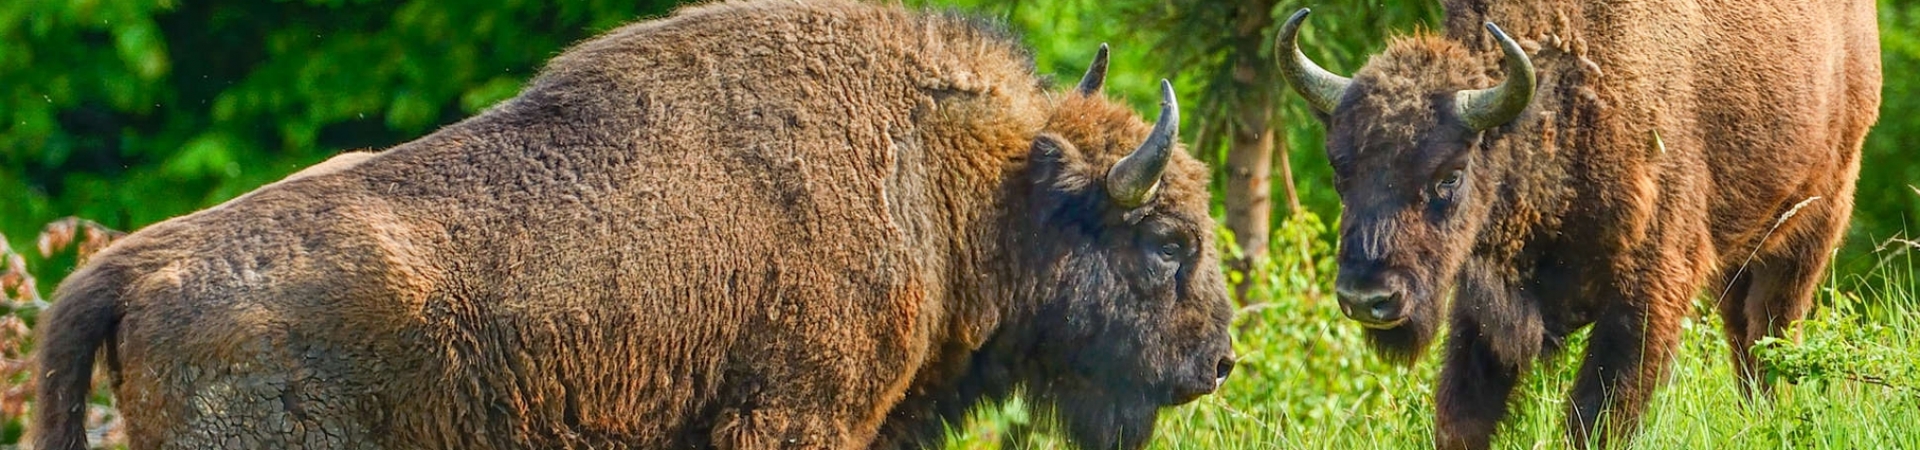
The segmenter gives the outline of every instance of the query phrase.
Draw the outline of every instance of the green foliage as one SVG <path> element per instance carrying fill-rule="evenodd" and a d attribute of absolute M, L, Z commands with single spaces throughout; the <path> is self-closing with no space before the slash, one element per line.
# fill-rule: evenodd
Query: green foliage
<path fill-rule="evenodd" d="M 1879 282 L 1853 283 L 1858 286 L 1878 285 L 1879 289 L 1861 292 L 1848 292 L 1831 289 L 1823 291 L 1826 307 L 1800 324 L 1799 339 L 1764 338 L 1755 349 L 1757 356 L 1768 365 L 1767 377 L 1771 380 L 1824 389 L 1837 382 L 1853 382 L 1877 385 L 1908 395 L 1920 395 L 1920 349 L 1913 345 L 1914 338 L 1920 338 L 1920 317 L 1888 312 L 1920 310 L 1911 290 L 1912 273 L 1898 273 L 1869 279 Z M 1911 259 L 1901 258 L 1901 264 L 1890 267 L 1912 268 Z M 1874 303 L 1890 303 L 1886 307 L 1870 308 Z M 1867 296 L 1877 300 L 1869 303 Z"/>
<path fill-rule="evenodd" d="M 1306 211 L 1299 214 L 1286 217 L 1273 229 L 1268 245 L 1268 257 L 1253 273 L 1262 278 L 1248 280 L 1245 273 L 1230 267 L 1226 268 L 1229 282 L 1234 285 L 1251 282 L 1263 288 L 1256 295 L 1265 298 L 1303 297 L 1311 302 L 1320 301 L 1326 294 L 1320 287 L 1322 278 L 1335 273 L 1336 267 L 1333 260 L 1324 256 L 1334 254 L 1334 245 L 1325 237 L 1332 233 L 1332 228 L 1316 213 Z M 1228 259 L 1238 259 L 1244 255 L 1232 236 L 1232 231 L 1221 226 L 1218 231 L 1220 243 L 1225 249 Z M 1259 307 L 1275 307 L 1273 304 Z"/>
<path fill-rule="evenodd" d="M 1920 63 L 1920 0 L 1879 0 L 1879 15 L 1883 74 L 1882 105 L 1877 123 L 1868 136 L 1854 206 L 1853 225 L 1848 237 L 1847 254 L 1859 255 L 1893 237 L 1913 237 L 1910 228 L 1920 224 L 1920 198 L 1912 186 L 1920 183 L 1920 164 L 1914 164 L 1914 137 L 1920 134 L 1920 99 Z M 1871 269 L 1868 258 L 1841 258 L 1844 272 L 1858 273 Z"/>
<path fill-rule="evenodd" d="M 361 0 L 178 2 L 172 0 L 78 1 L 28 0 L 0 4 L 0 103 L 0 233 L 31 237 L 40 225 L 64 215 L 88 216 L 117 229 L 134 229 L 229 199 L 343 150 L 399 144 L 516 94 L 521 83 L 564 46 L 633 19 L 666 13 L 676 2 L 593 0 L 552 4 L 519 0 L 373 2 Z"/>
<path fill-rule="evenodd" d="M 1110 45 L 1110 67 L 1105 89 L 1108 94 L 1123 99 L 1139 110 L 1151 114 L 1157 110 L 1159 79 L 1173 78 L 1156 59 L 1165 54 L 1151 42 L 1135 37 L 1138 27 L 1129 21 L 1119 20 L 1111 2 L 1099 0 L 904 0 L 905 4 L 916 7 L 948 9 L 1000 19 L 1032 50 L 1038 72 L 1062 85 L 1078 82 L 1102 42 Z M 1173 79 L 1184 105 L 1191 91 L 1178 79 Z"/>

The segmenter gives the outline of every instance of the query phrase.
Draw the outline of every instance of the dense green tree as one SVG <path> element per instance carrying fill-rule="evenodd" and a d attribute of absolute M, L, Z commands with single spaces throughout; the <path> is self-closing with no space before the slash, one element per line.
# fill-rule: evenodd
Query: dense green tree
<path fill-rule="evenodd" d="M 0 230 L 24 249 L 42 224 L 61 216 L 80 215 L 119 229 L 131 229 L 226 200 L 342 150 L 394 146 L 513 95 L 541 63 L 566 45 L 632 19 L 666 13 L 676 2 L 591 0 L 554 4 L 521 0 L 483 0 L 467 2 L 333 0 L 177 2 L 170 0 L 26 0 L 0 3 L 0 145 Z"/>
<path fill-rule="evenodd" d="M 1884 86 L 1880 119 L 1868 137 L 1855 202 L 1854 222 L 1841 258 L 1837 259 L 1841 272 L 1860 273 L 1871 271 L 1888 258 L 1893 250 L 1920 250 L 1910 242 L 1920 231 L 1920 181 L 1920 155 L 1916 141 L 1920 132 L 1920 82 L 1920 0 L 1881 0 L 1879 4 Z M 1905 239 L 1910 243 L 1888 240 L 1894 238 Z M 1871 252 L 1884 247 L 1887 251 Z"/>

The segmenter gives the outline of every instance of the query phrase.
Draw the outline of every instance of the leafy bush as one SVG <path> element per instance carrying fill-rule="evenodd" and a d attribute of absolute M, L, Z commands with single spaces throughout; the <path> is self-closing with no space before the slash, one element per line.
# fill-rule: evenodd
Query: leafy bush
<path fill-rule="evenodd" d="M 177 2 L 173 0 L 0 1 L 0 124 L 0 234 L 29 237 L 39 226 L 64 215 L 79 215 L 127 231 L 216 204 L 342 151 L 399 144 L 516 94 L 522 82 L 564 46 L 635 19 L 667 13 L 679 0 L 586 0 L 557 3 L 498 0 L 464 2 L 335 0 Z M 64 273 L 68 260 L 35 264 L 47 273 Z"/>
<path fill-rule="evenodd" d="M 1885 314 L 1886 310 L 1905 311 L 1917 310 L 1914 297 L 1898 287 L 1909 284 L 1897 277 L 1883 284 L 1896 289 L 1881 292 L 1877 302 L 1869 302 L 1858 293 L 1826 289 L 1823 297 L 1829 300 L 1810 317 L 1799 324 L 1799 339 L 1765 338 L 1755 348 L 1756 355 L 1769 366 L 1765 376 L 1771 381 L 1825 388 L 1841 380 L 1876 385 L 1909 395 L 1920 394 L 1920 348 L 1914 347 L 1913 340 L 1920 337 L 1920 319 L 1910 314 Z M 1868 308 L 1869 303 L 1892 303 L 1878 308 Z"/>

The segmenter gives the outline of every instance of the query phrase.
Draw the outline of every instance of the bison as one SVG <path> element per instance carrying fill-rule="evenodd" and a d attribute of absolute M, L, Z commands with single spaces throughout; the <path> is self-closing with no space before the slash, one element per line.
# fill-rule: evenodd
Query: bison
<path fill-rule="evenodd" d="M 1750 349 L 1763 336 L 1781 336 L 1812 307 L 1814 291 L 1849 218 L 1863 137 L 1877 118 L 1881 77 L 1873 1 L 1710 1 L 1678 5 L 1649 1 L 1504 2 L 1447 0 L 1444 33 L 1397 37 L 1348 79 L 1320 68 L 1296 48 L 1295 39 L 1309 10 L 1295 12 L 1276 36 L 1281 74 L 1327 127 L 1326 150 L 1342 205 L 1336 293 L 1345 314 L 1362 325 L 1377 352 L 1401 361 L 1415 361 L 1446 321 L 1445 357 L 1436 392 L 1436 447 L 1487 448 L 1517 380 L 1536 359 L 1560 350 L 1570 332 L 1589 326 L 1589 340 L 1566 411 L 1567 436 L 1579 446 L 1630 442 L 1649 399 L 1666 374 L 1693 297 L 1704 292 L 1715 300 L 1743 387 L 1765 389 Z"/>
<path fill-rule="evenodd" d="M 1231 311 L 1208 207 L 1207 169 L 1177 143 L 1178 106 L 1164 81 L 1159 119 L 1151 124 L 1102 93 L 1106 47 L 1078 86 L 1057 90 L 1035 72 L 1029 53 L 994 23 L 958 15 L 843 1 L 737 1 L 685 8 L 666 18 L 627 25 L 572 46 L 549 61 L 515 98 L 384 152 L 350 156 L 205 210 L 148 226 L 104 250 L 62 283 L 38 325 L 36 441 L 42 450 L 83 448 L 82 405 L 100 348 L 133 448 L 484 449 L 527 448 L 905 448 L 933 445 L 972 408 L 1020 396 L 1042 406 L 1073 442 L 1088 448 L 1140 448 L 1150 439 L 1158 410 L 1214 392 L 1235 364 L 1228 331 Z"/>

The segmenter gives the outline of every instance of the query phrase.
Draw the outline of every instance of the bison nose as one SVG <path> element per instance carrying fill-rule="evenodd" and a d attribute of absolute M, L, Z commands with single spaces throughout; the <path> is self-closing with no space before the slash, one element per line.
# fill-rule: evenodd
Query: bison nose
<path fill-rule="evenodd" d="M 1345 315 L 1367 327 L 1379 329 L 1387 329 L 1400 325 L 1405 319 L 1402 298 L 1397 292 L 1388 289 L 1376 287 L 1361 289 L 1353 289 L 1343 285 L 1336 289 L 1339 302 Z"/>
<path fill-rule="evenodd" d="M 1215 389 L 1221 387 L 1236 365 L 1236 359 L 1230 355 L 1221 358 L 1216 365 Z"/>

